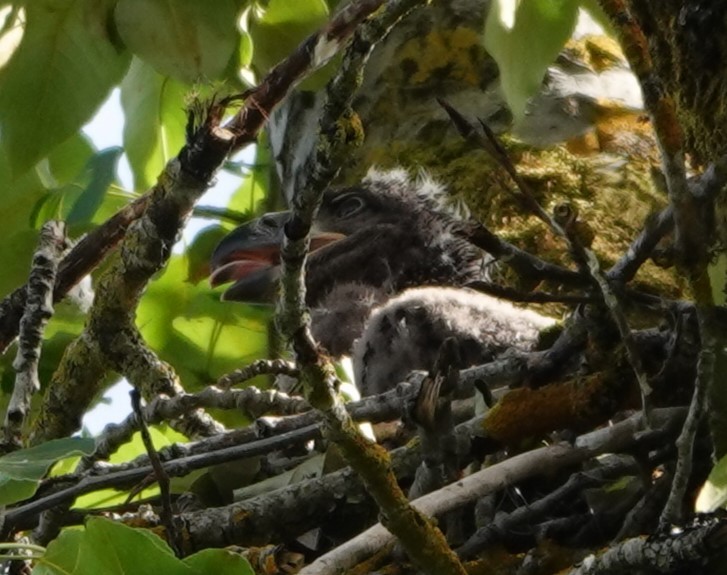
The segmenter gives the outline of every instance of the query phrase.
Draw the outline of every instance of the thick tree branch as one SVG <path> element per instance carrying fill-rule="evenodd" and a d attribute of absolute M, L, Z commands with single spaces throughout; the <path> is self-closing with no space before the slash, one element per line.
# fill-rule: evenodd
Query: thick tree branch
<path fill-rule="evenodd" d="M 677 533 L 645 538 L 641 537 L 627 540 L 612 547 L 598 556 L 589 556 L 576 568 L 570 571 L 569 575 L 604 575 L 614 573 L 641 572 L 660 573 L 691 572 L 705 566 L 712 557 L 722 550 L 727 539 L 727 528 L 723 520 L 713 520 L 703 526 L 689 529 Z"/>

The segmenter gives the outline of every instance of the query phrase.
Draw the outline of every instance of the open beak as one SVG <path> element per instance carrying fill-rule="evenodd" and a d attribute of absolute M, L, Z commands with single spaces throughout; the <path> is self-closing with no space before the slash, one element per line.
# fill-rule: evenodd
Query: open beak
<path fill-rule="evenodd" d="M 288 221 L 290 213 L 286 211 L 266 214 L 233 230 L 216 247 L 210 261 L 210 282 L 213 287 L 232 282 L 231 286 L 223 293 L 222 299 L 228 301 L 242 301 L 250 303 L 268 303 L 273 301 L 280 272 L 280 247 L 284 232 L 284 225 Z M 311 252 L 344 237 L 336 233 L 314 233 L 311 238 Z"/>

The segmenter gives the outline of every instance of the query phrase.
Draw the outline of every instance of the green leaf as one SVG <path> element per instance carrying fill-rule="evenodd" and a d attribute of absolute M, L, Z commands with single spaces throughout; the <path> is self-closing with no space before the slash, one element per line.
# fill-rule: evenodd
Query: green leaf
<path fill-rule="evenodd" d="M 124 147 L 134 176 L 134 187 L 140 191 L 147 189 L 154 183 L 169 159 L 175 156 L 184 144 L 186 119 L 184 107 L 188 87 L 170 78 L 166 78 L 158 73 L 148 64 L 135 57 L 128 73 L 121 85 L 121 102 L 125 117 L 123 136 Z"/>
<path fill-rule="evenodd" d="M 254 575 L 254 571 L 247 560 L 240 555 L 224 549 L 206 549 L 192 555 L 184 559 L 184 563 L 194 569 L 196 573 L 202 574 L 231 575 Z"/>
<path fill-rule="evenodd" d="M 221 549 L 204 550 L 182 560 L 176 558 L 167 544 L 159 537 L 147 530 L 135 529 L 102 517 L 89 517 L 84 530 L 66 530 L 50 544 L 44 557 L 38 560 L 33 575 L 130 575 L 206 575 L 210 573 L 221 575 L 253 575 L 254 571 L 246 560 L 237 554 Z"/>
<path fill-rule="evenodd" d="M 27 23 L 22 42 L 10 61 L 0 74 L 0 128 L 14 175 L 19 175 L 80 129 L 105 99 L 112 87 L 121 79 L 129 63 L 129 55 L 111 38 L 109 22 L 115 0 L 34 0 L 25 4 Z"/>
<path fill-rule="evenodd" d="M 108 217 L 131 198 L 120 198 L 107 192 L 116 178 L 116 165 L 123 149 L 116 147 L 112 147 L 97 153 L 90 158 L 84 168 L 71 183 L 48 192 L 39 200 L 34 209 L 31 219 L 31 225 L 38 230 L 48 219 L 63 219 L 72 227 L 71 232 L 79 235 L 87 231 L 94 222 L 99 223 Z M 103 217 L 99 218 L 99 211 L 105 206 Z"/>
<path fill-rule="evenodd" d="M 89 455 L 94 452 L 95 444 L 94 439 L 86 438 L 65 438 L 50 441 L 34 447 L 13 452 L 0 458 L 0 504 L 6 505 L 25 499 L 34 493 L 39 481 L 44 477 L 52 465 L 58 460 L 77 455 Z"/>
<path fill-rule="evenodd" d="M 112 147 L 100 152 L 90 159 L 86 169 L 88 176 L 88 183 L 74 204 L 67 218 L 67 223 L 71 225 L 90 222 L 103 201 L 107 190 L 116 177 L 116 167 L 123 150 L 119 147 Z"/>
<path fill-rule="evenodd" d="M 727 456 L 720 459 L 715 465 L 709 475 L 707 480 L 701 489 L 695 503 L 695 511 L 698 513 L 711 513 L 720 507 L 723 507 L 727 500 Z"/>
<path fill-rule="evenodd" d="M 47 187 L 57 187 L 72 182 L 84 168 L 93 155 L 98 151 L 83 132 L 78 132 L 54 149 L 51 154 L 41 163 L 47 165 L 48 173 L 52 180 Z"/>
<path fill-rule="evenodd" d="M 241 67 L 248 69 L 252 62 L 253 50 L 253 44 L 252 39 L 249 33 L 243 32 L 241 35 L 238 51 L 238 62 Z"/>
<path fill-rule="evenodd" d="M 54 540 L 48 545 L 47 550 L 44 556 L 36 561 L 36 565 L 32 572 L 32 575 L 53 575 L 74 573 L 78 558 L 81 543 L 84 536 L 84 532 L 76 529 L 66 529 Z"/>
<path fill-rule="evenodd" d="M 0 276 L 0 297 L 25 283 L 30 268 L 32 255 L 37 243 L 38 234 L 31 224 L 31 216 L 37 203 L 47 192 L 42 180 L 36 170 L 30 170 L 15 179 L 10 175 L 10 168 L 5 151 L 4 142 L 0 142 L 0 200 L 0 220 L 3 226 L 3 242 L 0 242 L 0 259 L 3 263 L 3 272 Z"/>
<path fill-rule="evenodd" d="M 150 64 L 163 76 L 170 76 L 184 82 L 208 81 L 220 78 L 231 58 L 237 49 L 239 41 L 239 34 L 236 28 L 238 9 L 234 0 L 216 0 L 213 5 L 195 0 L 119 0 L 115 15 L 119 33 L 126 44 L 135 54 Z"/>
<path fill-rule="evenodd" d="M 72 571 L 75 575 L 160 575 L 195 575 L 195 571 L 176 558 L 167 544 L 160 538 L 147 530 L 130 528 L 120 523 L 99 517 L 92 517 L 87 520 L 84 535 L 81 541 L 77 562 Z"/>
<path fill-rule="evenodd" d="M 304 39 L 319 28 L 328 18 L 328 6 L 324 0 L 297 0 L 293 2 L 286 0 L 271 0 L 262 14 L 258 16 L 254 14 L 249 23 L 249 32 L 253 42 L 252 64 L 259 74 L 263 74 L 289 55 L 298 45 Z"/>
<path fill-rule="evenodd" d="M 555 59 L 574 30 L 579 4 L 578 0 L 493 0 L 486 20 L 484 41 L 485 47 L 499 65 L 503 94 L 517 122 L 523 118 L 528 100 L 538 92 L 547 68 Z"/>
<path fill-rule="evenodd" d="M 213 382 L 220 376 L 267 354 L 267 326 L 271 313 L 271 307 L 239 305 L 219 301 L 219 295 L 223 288 L 213 291 L 206 281 L 193 285 L 185 280 L 189 268 L 186 257 L 174 256 L 160 277 L 150 284 L 137 310 L 137 324 L 149 345 L 159 353 L 160 357 L 173 365 L 188 391 L 196 391 Z M 227 412 L 221 415 L 222 422 L 228 424 L 240 423 L 240 414 Z"/>

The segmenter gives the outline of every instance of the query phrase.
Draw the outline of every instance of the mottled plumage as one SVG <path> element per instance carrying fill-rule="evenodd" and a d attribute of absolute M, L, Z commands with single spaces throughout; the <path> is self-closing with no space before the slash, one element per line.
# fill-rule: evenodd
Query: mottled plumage
<path fill-rule="evenodd" d="M 507 347 L 531 347 L 540 329 L 552 324 L 551 320 L 480 293 L 463 288 L 471 281 L 486 279 L 491 257 L 455 233 L 466 214 L 452 203 L 443 188 L 425 175 L 413 180 L 405 170 L 382 171 L 372 170 L 359 185 L 326 191 L 316 220 L 313 241 L 315 249 L 310 255 L 306 279 L 308 303 L 311 307 L 313 335 L 334 356 L 353 353 L 357 385 L 364 394 L 378 393 L 398 383 L 411 369 L 429 369 L 443 341 L 450 336 L 458 340 L 463 366 L 488 361 Z M 226 293 L 226 299 L 250 299 L 269 294 L 268 284 L 277 277 L 278 252 L 270 246 L 279 240 L 286 214 L 269 214 L 234 231 L 218 247 L 213 257 L 213 283 L 238 280 Z"/>

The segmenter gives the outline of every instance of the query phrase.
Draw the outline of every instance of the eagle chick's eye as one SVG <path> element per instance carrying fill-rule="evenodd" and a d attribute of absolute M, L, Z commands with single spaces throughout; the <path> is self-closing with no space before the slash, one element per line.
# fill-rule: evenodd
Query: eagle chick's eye
<path fill-rule="evenodd" d="M 348 218 L 360 212 L 365 206 L 365 202 L 360 196 L 354 195 L 350 195 L 342 199 L 341 199 L 336 208 L 336 213 L 339 218 Z"/>
<path fill-rule="evenodd" d="M 267 214 L 264 214 L 259 221 L 261 226 L 265 228 L 270 228 L 275 229 L 279 227 L 278 224 L 274 218 Z"/>

